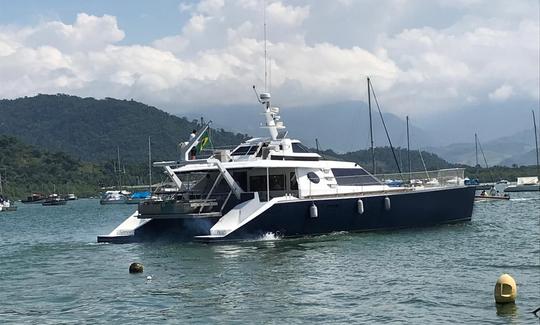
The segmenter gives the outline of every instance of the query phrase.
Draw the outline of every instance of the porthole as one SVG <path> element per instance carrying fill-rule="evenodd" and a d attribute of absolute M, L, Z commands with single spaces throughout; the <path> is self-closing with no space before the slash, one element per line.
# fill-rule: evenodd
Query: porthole
<path fill-rule="evenodd" d="M 308 178 L 312 183 L 317 184 L 320 182 L 320 178 L 313 172 L 308 172 L 307 175 Z"/>

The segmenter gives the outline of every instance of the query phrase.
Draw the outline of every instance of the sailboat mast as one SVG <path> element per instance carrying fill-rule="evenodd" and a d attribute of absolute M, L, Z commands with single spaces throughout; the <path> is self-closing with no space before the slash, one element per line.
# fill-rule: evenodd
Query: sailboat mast
<path fill-rule="evenodd" d="M 475 153 L 476 163 L 475 167 L 477 167 L 479 165 L 478 162 L 478 138 L 476 132 L 475 135 Z"/>
<path fill-rule="evenodd" d="M 371 78 L 367 77 L 368 95 L 368 103 L 369 119 L 370 139 L 371 144 L 372 164 L 372 173 L 375 174 L 376 172 L 375 167 L 376 169 L 375 162 L 375 154 L 374 150 L 373 131 L 372 118 L 371 101 L 371 86 L 370 79 Z"/>
<path fill-rule="evenodd" d="M 539 153 L 538 142 L 537 129 L 536 120 L 534 110 L 532 110 L 533 120 L 534 132 L 535 138 L 536 156 L 537 174 L 539 176 L 540 176 L 540 172 Z"/>
<path fill-rule="evenodd" d="M 152 192 L 152 167 L 151 148 L 151 138 L 152 137 L 148 136 L 148 162 L 149 180 L 149 190 L 151 194 Z"/>
<path fill-rule="evenodd" d="M 410 117 L 406 116 L 407 138 L 407 155 L 409 174 L 409 181 L 411 178 L 411 171 L 412 173 L 410 154 L 410 147 L 409 128 L 409 118 Z"/>
<path fill-rule="evenodd" d="M 121 168 L 120 161 L 119 146 L 117 146 L 117 155 L 118 177 L 118 185 L 120 191 L 121 189 L 122 184 L 121 179 Z"/>

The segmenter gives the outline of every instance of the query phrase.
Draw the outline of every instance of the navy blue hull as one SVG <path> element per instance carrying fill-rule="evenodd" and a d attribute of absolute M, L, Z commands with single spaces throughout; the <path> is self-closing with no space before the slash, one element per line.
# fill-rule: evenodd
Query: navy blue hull
<path fill-rule="evenodd" d="M 292 237 L 330 233 L 340 231 L 349 231 L 354 232 L 430 226 L 467 221 L 471 221 L 475 191 L 475 187 L 459 187 L 375 196 L 350 198 L 339 198 L 319 200 L 286 201 L 276 204 L 239 229 L 219 240 L 237 240 L 257 238 L 267 233 L 272 233 L 287 237 Z M 135 231 L 134 236 L 116 237 L 98 237 L 98 241 L 118 243 L 140 241 L 172 240 L 187 241 L 193 240 L 194 236 L 210 234 L 210 228 L 218 221 L 219 217 L 199 219 L 154 219 Z M 313 203 L 318 207 L 318 218 L 310 217 L 310 208 Z M 358 213 L 358 198 L 363 200 L 364 213 Z M 390 210 L 385 208 L 384 197 L 390 197 Z"/>
<path fill-rule="evenodd" d="M 472 215 L 475 190 L 474 186 L 424 191 L 419 191 L 389 195 L 366 197 L 361 197 L 364 207 L 364 213 L 360 214 L 358 210 L 358 198 L 328 199 L 315 201 L 318 211 L 318 217 L 313 219 L 310 215 L 310 207 L 313 201 L 287 202 L 278 203 L 239 229 L 227 236 L 225 240 L 256 238 L 270 232 L 285 237 L 291 237 L 342 231 L 361 231 L 380 230 L 432 226 L 442 224 L 470 221 Z M 385 197 L 390 197 L 390 209 L 386 210 L 384 201 Z"/>

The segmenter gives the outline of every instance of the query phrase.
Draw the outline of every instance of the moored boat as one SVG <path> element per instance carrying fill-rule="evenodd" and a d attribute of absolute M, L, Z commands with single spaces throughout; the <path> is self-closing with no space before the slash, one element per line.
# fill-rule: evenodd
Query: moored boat
<path fill-rule="evenodd" d="M 16 211 L 17 210 L 17 206 L 16 206 L 6 197 L 2 195 L 0 195 L 0 212 Z"/>
<path fill-rule="evenodd" d="M 517 184 L 513 185 L 510 185 L 504 189 L 504 192 L 529 192 L 540 191 L 540 184 L 538 180 L 538 177 L 518 177 L 517 180 Z"/>
<path fill-rule="evenodd" d="M 67 200 L 61 197 L 57 194 L 53 193 L 48 196 L 46 200 L 42 202 L 42 205 L 45 206 L 50 206 L 65 205 L 67 202 Z"/>
<path fill-rule="evenodd" d="M 69 201 L 72 200 L 77 200 L 78 198 L 74 193 L 70 193 L 66 195 L 65 198 L 65 199 Z"/>
<path fill-rule="evenodd" d="M 22 202 L 20 203 L 29 204 L 40 204 L 44 202 L 47 198 L 43 193 L 41 193 L 35 192 L 37 193 L 33 193 L 25 199 L 20 201 Z"/>
<path fill-rule="evenodd" d="M 135 192 L 128 197 L 126 201 L 127 204 L 138 204 L 146 200 L 149 200 L 151 197 L 151 192 L 149 191 L 144 191 L 142 192 Z"/>
<path fill-rule="evenodd" d="M 121 204 L 125 204 L 127 200 L 127 194 L 129 193 L 122 191 L 105 191 L 107 192 L 103 193 L 100 199 L 100 204 L 102 205 Z"/>

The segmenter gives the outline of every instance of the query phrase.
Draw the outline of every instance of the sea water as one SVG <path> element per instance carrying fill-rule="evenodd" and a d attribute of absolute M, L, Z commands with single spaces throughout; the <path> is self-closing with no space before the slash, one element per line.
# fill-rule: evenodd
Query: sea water
<path fill-rule="evenodd" d="M 282 239 L 269 233 L 262 240 L 222 245 L 194 243 L 174 243 L 96 244 L 96 236 L 108 233 L 134 210 L 135 206 L 125 205 L 100 206 L 97 200 L 70 201 L 64 206 L 18 205 L 18 212 L 0 213 L 0 324 L 34 323 L 47 324 L 70 323 L 222 323 L 259 324 L 339 323 L 492 324 L 518 323 L 527 324 L 539 322 L 531 312 L 540 306 L 540 193 L 515 193 L 510 201 L 476 202 L 472 222 L 430 228 L 368 233 L 340 233 L 297 239 Z M 492 292 L 496 281 L 503 272 L 512 275 L 519 285 L 516 305 L 497 309 Z M 128 269 L 131 262 L 144 263 L 144 274 L 129 274 Z"/>

